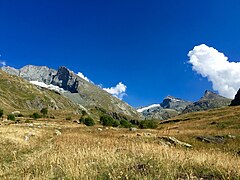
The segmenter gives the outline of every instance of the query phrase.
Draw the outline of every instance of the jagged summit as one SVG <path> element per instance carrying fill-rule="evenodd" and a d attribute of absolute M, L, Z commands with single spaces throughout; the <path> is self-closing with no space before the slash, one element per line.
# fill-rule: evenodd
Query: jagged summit
<path fill-rule="evenodd" d="M 211 109 L 218 108 L 230 105 L 231 99 L 226 98 L 211 91 L 207 90 L 204 93 L 203 97 L 200 98 L 199 101 L 194 102 L 194 103 L 187 106 L 183 111 L 183 113 L 185 113 L 197 111 L 201 111 Z"/>
<path fill-rule="evenodd" d="M 209 90 L 206 90 L 204 93 L 203 97 L 200 99 L 211 99 L 222 98 L 226 98 L 222 96 L 221 96 L 216 93 Z"/>
<path fill-rule="evenodd" d="M 191 104 L 191 102 L 185 101 L 185 100 L 168 95 L 168 96 L 164 98 L 162 102 L 159 104 L 155 104 L 137 109 L 137 111 L 142 113 L 145 117 L 145 118 L 152 119 L 165 119 L 176 116 L 177 115 L 182 112 L 182 110 L 186 108 L 187 105 Z"/>

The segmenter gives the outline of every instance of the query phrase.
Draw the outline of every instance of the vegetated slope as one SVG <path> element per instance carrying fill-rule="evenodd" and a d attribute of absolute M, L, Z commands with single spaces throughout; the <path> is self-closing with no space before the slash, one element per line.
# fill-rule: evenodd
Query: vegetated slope
<path fill-rule="evenodd" d="M 193 103 L 193 104 L 188 105 L 183 111 L 183 113 L 193 112 L 198 111 L 202 111 L 210 109 L 218 108 L 222 107 L 227 106 L 231 103 L 231 99 L 221 96 L 213 92 L 206 90 L 203 97 L 198 101 Z"/>
<path fill-rule="evenodd" d="M 63 94 L 73 102 L 81 105 L 85 107 L 90 111 L 94 113 L 96 112 L 103 111 L 104 113 L 108 113 L 116 118 L 127 117 L 136 119 L 140 119 L 140 114 L 136 110 L 126 103 L 108 93 L 101 88 L 94 84 L 78 76 L 73 72 L 65 67 L 60 67 L 57 71 L 49 68 L 45 66 L 38 66 L 28 65 L 18 70 L 11 67 L 2 67 L 3 70 L 11 74 L 19 75 L 19 76 L 24 78 L 29 81 L 36 81 L 43 82 L 47 84 L 51 84 L 62 88 L 67 91 Z"/>
<path fill-rule="evenodd" d="M 76 112 L 80 111 L 80 107 L 69 100 L 60 94 L 56 92 L 46 89 L 38 87 L 21 78 L 17 76 L 8 74 L 0 69 L 0 108 L 10 111 L 15 110 L 27 110 L 40 109 L 44 107 L 48 107 L 49 109 L 58 110 L 67 110 L 71 111 Z"/>
<path fill-rule="evenodd" d="M 170 126 L 178 126 L 182 128 L 182 129 L 191 130 L 195 130 L 200 131 L 207 128 L 208 132 L 206 133 L 212 133 L 210 132 L 216 131 L 217 133 L 221 133 L 226 130 L 226 131 L 230 131 L 231 130 L 236 131 L 239 136 L 240 134 L 240 106 L 235 106 L 233 107 L 226 107 L 213 109 L 204 111 L 194 112 L 183 114 L 167 120 L 161 122 L 162 126 L 164 124 L 169 127 Z"/>

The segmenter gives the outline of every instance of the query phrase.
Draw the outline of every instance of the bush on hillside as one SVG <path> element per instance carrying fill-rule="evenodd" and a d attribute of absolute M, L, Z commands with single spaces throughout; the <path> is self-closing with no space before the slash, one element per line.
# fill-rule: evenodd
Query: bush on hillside
<path fill-rule="evenodd" d="M 66 120 L 70 120 L 73 119 L 69 116 L 70 117 L 66 117 Z"/>
<path fill-rule="evenodd" d="M 122 120 L 120 121 L 121 127 L 127 128 L 131 128 L 132 126 L 132 125 L 129 121 L 125 120 Z"/>
<path fill-rule="evenodd" d="M 111 126 L 116 127 L 120 125 L 119 121 L 116 120 L 111 117 L 112 116 L 106 115 L 104 115 L 100 117 L 100 121 L 103 126 Z"/>
<path fill-rule="evenodd" d="M 112 124 L 112 127 L 118 127 L 120 124 L 121 123 L 117 120 L 114 120 Z"/>
<path fill-rule="evenodd" d="M 40 112 L 44 115 L 42 116 L 45 117 L 48 113 L 48 109 L 46 108 L 42 108 Z"/>
<path fill-rule="evenodd" d="M 4 113 L 2 109 L 0 109 L 0 118 L 2 118 Z"/>
<path fill-rule="evenodd" d="M 150 120 L 144 120 L 139 123 L 139 128 L 144 129 L 156 129 L 158 127 L 158 123 L 156 121 Z"/>
<path fill-rule="evenodd" d="M 9 120 L 15 121 L 15 115 L 13 114 L 9 114 L 7 117 L 8 121 Z"/>
<path fill-rule="evenodd" d="M 87 126 L 94 126 L 95 125 L 95 121 L 90 117 L 87 117 L 85 118 L 83 123 Z"/>
<path fill-rule="evenodd" d="M 35 112 L 31 115 L 30 116 L 31 118 L 36 119 L 43 117 L 42 116 L 36 112 Z"/>

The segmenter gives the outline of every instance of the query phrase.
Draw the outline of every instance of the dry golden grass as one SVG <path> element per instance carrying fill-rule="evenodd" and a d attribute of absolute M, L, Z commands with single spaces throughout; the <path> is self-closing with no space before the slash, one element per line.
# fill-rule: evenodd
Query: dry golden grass
<path fill-rule="evenodd" d="M 103 131 L 97 131 L 98 126 L 92 127 L 86 127 L 64 121 L 58 122 L 47 122 L 47 124 L 42 121 L 37 121 L 33 128 L 29 127 L 25 124 L 20 125 L 0 126 L 0 143 L 1 147 L 0 152 L 0 179 L 197 179 L 201 178 L 210 179 L 240 179 L 240 157 L 235 154 L 230 150 L 225 150 L 219 145 L 207 148 L 201 148 L 200 146 L 208 147 L 202 142 L 197 142 L 193 137 L 197 134 L 203 134 L 204 130 L 199 131 L 190 129 L 181 130 L 179 133 L 177 129 L 167 130 L 167 126 L 160 130 L 139 130 L 136 132 L 132 132 L 126 129 L 107 129 L 103 128 Z M 158 137 L 164 134 L 174 136 L 189 143 L 193 143 L 193 148 L 189 149 L 181 147 L 163 145 Z M 30 136 L 28 141 L 24 141 L 24 136 L 29 134 L 29 132 L 34 133 L 34 136 Z M 224 145 L 229 146 L 240 141 L 238 138 Z M 58 136 L 54 133 L 57 128 L 63 133 Z M 146 132 L 151 133 L 150 136 L 143 136 Z M 143 135 L 137 137 L 137 132 Z"/>

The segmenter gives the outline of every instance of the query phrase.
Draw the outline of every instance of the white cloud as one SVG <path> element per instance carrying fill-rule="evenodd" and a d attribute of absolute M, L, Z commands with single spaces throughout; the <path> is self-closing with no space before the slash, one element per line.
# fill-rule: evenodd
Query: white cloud
<path fill-rule="evenodd" d="M 192 64 L 192 69 L 202 76 L 207 78 L 208 80 L 212 82 L 213 89 L 219 92 L 220 95 L 230 98 L 234 98 L 235 95 L 237 91 L 240 87 L 240 62 L 229 62 L 227 57 L 222 53 L 212 47 L 208 47 L 207 45 L 203 44 L 202 45 L 196 46 L 188 53 L 189 59 L 190 57 L 189 63 Z"/>
<path fill-rule="evenodd" d="M 104 90 L 116 97 L 120 99 L 122 99 L 124 95 L 126 95 L 126 93 L 125 93 L 127 88 L 128 87 L 121 82 L 119 82 L 115 87 L 107 88 L 103 88 L 103 90 Z"/>
<path fill-rule="evenodd" d="M 84 73 L 78 72 L 77 75 L 83 79 L 89 82 L 91 82 L 87 77 L 82 74 Z"/>

